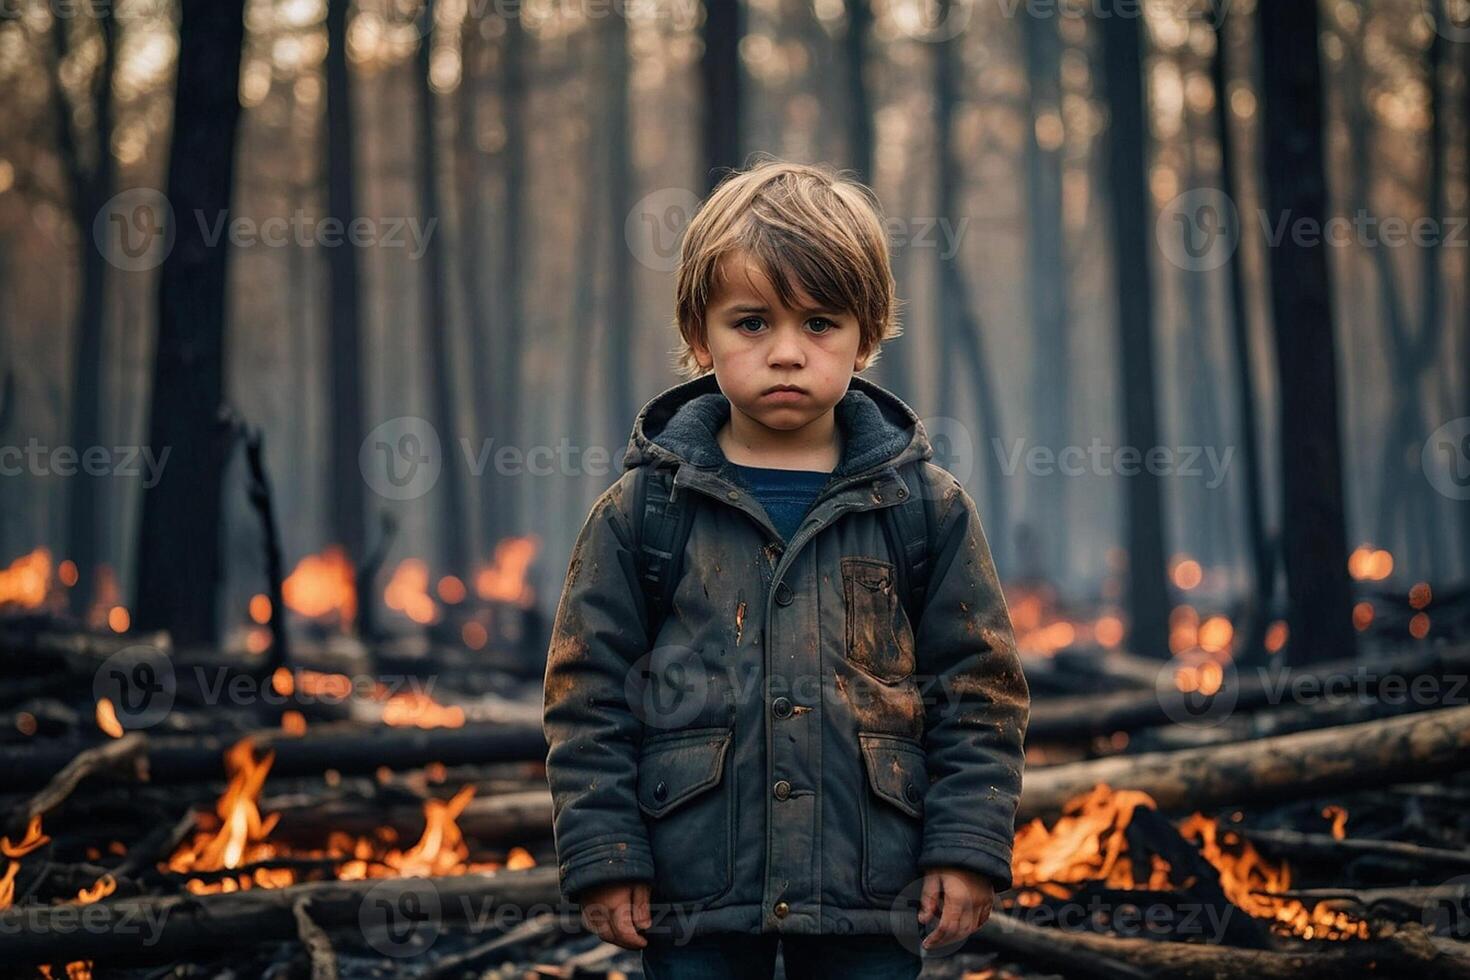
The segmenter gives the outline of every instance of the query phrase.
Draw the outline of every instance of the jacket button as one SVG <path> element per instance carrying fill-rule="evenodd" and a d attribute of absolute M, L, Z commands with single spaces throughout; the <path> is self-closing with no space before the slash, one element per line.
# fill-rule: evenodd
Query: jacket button
<path fill-rule="evenodd" d="M 790 605 L 794 597 L 794 592 L 788 584 L 783 581 L 777 587 L 775 593 L 775 600 L 778 605 L 782 606 L 786 606 Z"/>
<path fill-rule="evenodd" d="M 772 709 L 775 716 L 783 719 L 789 717 L 792 712 L 792 702 L 787 698 L 782 696 L 775 699 L 772 704 Z"/>
<path fill-rule="evenodd" d="M 773 791 L 776 799 L 781 800 L 785 800 L 789 798 L 791 793 L 791 785 L 789 781 L 785 780 L 779 780 L 774 785 Z"/>
<path fill-rule="evenodd" d="M 781 901 L 776 903 L 773 909 L 774 914 L 779 918 L 785 918 L 789 912 L 789 905 L 786 901 Z"/>
<path fill-rule="evenodd" d="M 653 795 L 656 800 L 662 802 L 668 797 L 668 788 L 666 782 L 660 780 L 656 785 L 653 791 Z"/>
<path fill-rule="evenodd" d="M 919 799 L 919 792 L 916 786 L 912 783 L 906 783 L 904 789 L 904 797 L 911 803 L 917 803 Z"/>
<path fill-rule="evenodd" d="M 734 490 L 731 490 L 726 493 L 729 500 L 738 500 L 740 495 L 738 491 Z"/>

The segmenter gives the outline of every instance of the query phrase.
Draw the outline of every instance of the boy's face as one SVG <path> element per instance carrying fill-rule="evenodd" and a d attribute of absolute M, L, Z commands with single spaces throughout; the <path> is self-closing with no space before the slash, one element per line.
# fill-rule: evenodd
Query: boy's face
<path fill-rule="evenodd" d="M 768 277 L 745 252 L 736 251 L 721 261 L 705 316 L 707 341 L 691 343 L 697 363 L 705 370 L 713 369 L 720 388 L 736 410 L 772 430 L 799 430 L 832 409 L 846 392 L 853 374 L 865 369 L 870 353 L 861 351 L 858 318 L 850 312 L 825 309 L 798 287 L 795 308 L 783 305 Z M 774 386 L 796 386 L 800 392 L 771 392 Z"/>

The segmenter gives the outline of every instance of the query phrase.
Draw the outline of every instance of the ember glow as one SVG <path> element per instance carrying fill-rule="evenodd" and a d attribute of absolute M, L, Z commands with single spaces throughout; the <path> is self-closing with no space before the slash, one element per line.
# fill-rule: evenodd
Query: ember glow
<path fill-rule="evenodd" d="M 346 628 L 356 619 L 357 600 L 354 570 L 345 553 L 340 547 L 330 546 L 319 555 L 307 555 L 283 582 L 282 591 L 284 604 L 293 611 L 313 619 L 334 621 Z"/>
<path fill-rule="evenodd" d="M 294 848 L 271 841 L 270 836 L 278 824 L 279 814 L 261 815 L 257 802 L 274 757 L 270 751 L 257 759 L 252 742 L 245 738 L 230 749 L 226 761 L 231 780 L 210 818 L 201 818 L 201 828 L 168 859 L 166 869 L 179 874 L 239 870 L 239 874 L 187 878 L 186 887 L 196 894 L 285 887 L 298 881 L 297 868 L 269 866 L 271 861 L 321 861 L 341 880 L 419 876 L 445 876 L 534 866 L 534 859 L 523 848 L 514 848 L 504 862 L 471 862 L 470 850 L 456 821 L 474 796 L 474 786 L 466 785 L 449 800 L 429 799 L 424 804 L 425 828 L 416 843 L 400 849 L 395 829 L 384 826 L 368 837 L 331 832 L 323 849 Z"/>
<path fill-rule="evenodd" d="M 1049 656 L 1072 647 L 1096 645 L 1108 649 L 1115 648 L 1122 642 L 1125 630 L 1121 617 L 1114 611 L 1105 611 L 1094 619 L 1070 619 L 1058 610 L 1055 594 L 1049 586 L 1008 586 L 1005 590 L 1018 648 L 1023 654 Z"/>
<path fill-rule="evenodd" d="M 388 608 L 402 613 L 414 622 L 423 625 L 435 622 L 438 616 L 438 607 L 429 592 L 430 575 L 426 562 L 411 558 L 402 561 L 395 569 L 384 591 L 384 600 Z"/>
<path fill-rule="evenodd" d="M 272 689 L 281 697 L 291 697 L 299 691 L 305 698 L 319 702 L 345 702 L 355 697 L 382 705 L 381 721 L 391 726 L 429 728 L 462 727 L 466 721 L 464 709 L 456 705 L 442 705 L 425 692 L 411 689 L 394 692 L 380 681 L 369 679 L 361 685 L 345 674 L 318 671 L 302 668 L 292 669 L 280 666 L 272 675 Z M 304 718 L 301 724 L 304 731 Z"/>
<path fill-rule="evenodd" d="M 0 609 L 14 609 L 27 610 L 40 608 L 46 600 L 52 575 L 52 556 L 47 548 L 38 548 L 27 554 L 17 558 L 4 568 L 0 568 Z"/>
<path fill-rule="evenodd" d="M 476 593 L 482 600 L 510 602 L 529 607 L 534 601 L 533 592 L 527 582 L 527 573 L 539 549 L 539 539 L 533 535 L 506 538 L 497 543 L 492 562 L 478 571 L 474 579 Z"/>
<path fill-rule="evenodd" d="M 1048 898 L 1067 900 L 1080 885 L 1097 883 L 1117 890 L 1174 890 L 1180 888 L 1167 861 L 1157 854 L 1150 855 L 1146 874 L 1141 875 L 1130 853 L 1126 830 L 1139 808 L 1158 809 L 1154 800 L 1143 792 L 1113 789 L 1103 784 L 1068 801 L 1052 829 L 1036 818 L 1017 832 L 1013 855 L 1013 872 L 1021 905 L 1036 906 Z M 1181 837 L 1195 845 L 1204 859 L 1218 871 L 1221 888 L 1230 901 L 1253 917 L 1269 921 L 1274 932 L 1306 939 L 1369 939 L 1368 923 L 1318 901 L 1310 910 L 1300 900 L 1273 895 L 1291 888 L 1290 867 L 1264 858 L 1238 831 L 1220 827 L 1217 820 L 1197 812 L 1177 825 Z"/>
<path fill-rule="evenodd" d="M 1381 581 L 1389 577 L 1393 570 L 1394 562 L 1392 554 L 1386 550 L 1376 549 L 1366 544 L 1358 547 L 1349 555 L 1348 568 L 1351 578 L 1360 581 Z"/>

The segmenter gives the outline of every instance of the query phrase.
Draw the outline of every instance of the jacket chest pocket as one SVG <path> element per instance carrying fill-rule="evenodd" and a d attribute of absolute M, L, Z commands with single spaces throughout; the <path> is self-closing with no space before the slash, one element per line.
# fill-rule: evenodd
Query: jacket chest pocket
<path fill-rule="evenodd" d="M 922 844 L 924 795 L 928 785 L 926 756 L 921 744 L 908 739 L 875 733 L 858 733 L 869 786 L 863 804 L 863 886 L 870 900 L 891 901 L 918 878 L 917 864 Z"/>
<path fill-rule="evenodd" d="M 898 596 L 895 567 L 892 563 L 865 557 L 841 557 L 840 564 L 846 615 L 846 653 L 849 661 L 885 683 L 896 683 L 911 675 L 915 668 L 913 639 Z"/>
<path fill-rule="evenodd" d="M 734 733 L 727 728 L 706 728 L 661 734 L 645 740 L 638 769 L 638 803 L 645 817 L 655 869 L 654 898 L 673 901 L 697 902 L 715 900 L 731 888 L 733 870 L 734 790 L 735 766 L 726 764 Z"/>

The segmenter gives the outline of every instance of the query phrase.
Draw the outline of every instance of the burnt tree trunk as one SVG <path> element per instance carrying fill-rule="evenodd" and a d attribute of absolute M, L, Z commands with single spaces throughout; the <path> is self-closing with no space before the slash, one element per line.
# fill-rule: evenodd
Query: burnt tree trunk
<path fill-rule="evenodd" d="M 168 193 L 176 231 L 174 246 L 162 265 L 158 297 L 159 323 L 147 444 L 171 450 L 158 483 L 144 491 L 138 550 L 136 629 L 169 629 L 178 645 L 218 640 L 216 599 L 220 578 L 221 483 L 228 435 L 220 420 L 224 375 L 223 341 L 229 252 L 227 235 L 211 243 L 208 229 L 228 215 L 233 185 L 235 149 L 240 108 L 238 90 L 244 28 L 244 0 L 196 0 L 182 4 L 172 146 L 169 161 Z"/>
<path fill-rule="evenodd" d="M 326 25 L 328 45 L 325 61 L 326 89 L 326 129 L 327 209 L 329 218 L 344 229 L 343 238 L 327 253 L 329 328 L 328 388 L 329 518 L 332 537 L 355 563 L 362 560 L 366 547 L 365 481 L 360 470 L 359 453 L 365 435 L 362 388 L 362 350 L 357 249 L 345 232 L 357 215 L 355 185 L 355 133 L 351 75 L 346 50 L 349 0 L 328 0 Z"/>
<path fill-rule="evenodd" d="M 874 124 L 870 93 L 866 72 L 868 58 L 869 34 L 874 24 L 870 0 L 845 0 L 847 28 L 844 40 L 848 130 L 847 145 L 848 166 L 856 172 L 861 181 L 871 184 L 874 178 Z"/>
<path fill-rule="evenodd" d="M 1144 457 L 1159 444 L 1158 430 L 1149 235 L 1151 206 L 1147 180 L 1147 131 L 1140 17 L 1110 16 L 1099 18 L 1106 98 L 1110 113 L 1107 164 L 1110 183 L 1112 257 L 1123 406 L 1123 443 Z M 1146 656 L 1168 658 L 1168 593 L 1161 479 L 1141 463 L 1125 480 L 1125 535 L 1127 551 L 1130 641 L 1135 651 Z"/>
<path fill-rule="evenodd" d="M 1262 654 L 1275 578 L 1274 557 L 1266 528 L 1260 451 L 1257 432 L 1257 393 L 1252 365 L 1249 313 L 1243 265 L 1238 250 L 1228 261 L 1226 271 L 1230 298 L 1228 318 L 1236 401 L 1236 427 L 1238 433 L 1247 542 L 1252 572 L 1252 585 L 1238 657 L 1252 659 Z M 1244 199 L 1235 159 L 1236 148 L 1229 95 L 1229 39 L 1228 0 L 1214 0 L 1216 50 L 1210 64 L 1215 92 L 1215 119 L 1220 157 L 1220 181 L 1223 192 L 1237 203 Z"/>
<path fill-rule="evenodd" d="M 488 297 L 495 294 L 481 285 L 487 278 L 483 244 L 484 230 L 488 222 L 484 199 L 484 156 L 479 143 L 479 105 L 483 97 L 482 74 L 486 43 L 480 32 L 482 21 L 472 7 L 465 19 L 461 36 L 461 79 L 457 97 L 456 156 L 460 290 L 465 310 L 468 360 L 475 379 L 492 379 L 491 333 L 493 321 Z M 470 385 L 471 407 L 473 422 L 468 431 L 475 437 L 474 449 L 479 450 L 494 418 L 494 384 L 478 383 Z M 479 476 L 478 498 L 479 536 L 476 540 L 476 552 L 481 556 L 492 554 L 495 495 L 490 482 L 491 472 Z"/>
<path fill-rule="evenodd" d="M 72 394 L 69 433 L 70 444 L 79 456 L 102 442 L 101 385 L 108 261 L 93 233 L 93 223 L 114 192 L 116 166 L 112 145 L 115 117 L 113 100 L 118 28 L 110 5 L 97 5 L 92 12 L 101 40 L 101 61 L 89 83 L 87 112 L 92 118 L 89 146 L 83 148 L 73 126 L 73 112 L 60 80 L 61 61 L 72 53 L 71 26 L 67 18 L 55 18 L 52 27 L 54 54 L 52 81 L 58 148 L 66 177 L 71 215 L 79 244 L 80 286 L 74 325 L 71 373 Z M 70 490 L 67 499 L 67 554 L 76 564 L 78 579 L 69 594 L 73 613 L 84 614 L 94 599 L 98 564 L 101 558 L 101 516 L 96 477 L 80 466 L 69 480 Z"/>
<path fill-rule="evenodd" d="M 1027 212 L 1027 293 L 1033 341 L 1032 370 L 1032 417 L 1038 443 L 1058 453 L 1068 443 L 1071 408 L 1070 387 L 1070 340 L 1067 320 L 1068 286 L 1062 195 L 1061 42 L 1054 17 L 1026 16 L 1021 18 L 1027 70 L 1029 131 L 1025 149 Z M 1044 573 L 1053 578 L 1063 571 L 1067 560 L 1068 531 L 1066 522 L 1068 477 L 1055 473 L 1031 482 L 1034 491 L 1027 500 L 1027 522 L 1042 535 L 1041 554 Z"/>
<path fill-rule="evenodd" d="M 1343 655 L 1357 648 L 1352 626 L 1334 333 L 1326 249 L 1301 245 L 1288 234 L 1268 249 L 1274 336 L 1281 402 L 1282 542 L 1289 601 L 1290 662 L 1301 663 Z M 1256 8 L 1264 68 L 1263 95 L 1264 171 L 1268 212 L 1274 220 L 1315 221 L 1319 228 L 1326 217 L 1327 191 L 1323 154 L 1323 109 L 1318 45 L 1319 17 L 1315 3 L 1265 3 Z"/>
<path fill-rule="evenodd" d="M 630 61 L 626 18 L 611 17 L 605 28 L 605 46 L 607 99 L 606 130 L 607 159 L 606 186 L 609 196 L 608 262 L 607 341 L 609 419 L 613 427 L 608 434 L 612 470 L 621 473 L 620 440 L 626 438 L 625 422 L 637 409 L 634 392 L 634 277 L 623 226 L 634 203 L 630 200 L 633 177 L 630 140 L 631 120 L 629 106 Z"/>
<path fill-rule="evenodd" d="M 420 212 L 425 234 L 420 274 L 430 367 L 431 403 L 443 455 L 442 488 L 442 512 L 436 515 L 440 557 L 445 572 L 465 580 L 470 570 L 469 540 L 460 450 L 456 376 L 448 309 L 449 279 L 447 262 L 440 243 L 439 226 L 441 218 L 438 165 L 437 102 L 430 80 L 435 18 L 435 0 L 425 0 L 423 12 L 425 31 L 418 48 L 413 79 L 418 98 L 419 187 Z"/>
<path fill-rule="evenodd" d="M 525 258 L 532 251 L 526 239 L 531 227 L 526 215 L 529 157 L 526 112 L 530 93 L 526 67 L 527 49 L 530 41 L 520 17 L 507 17 L 501 43 L 501 100 L 505 137 L 503 159 L 503 209 L 499 308 L 504 326 L 498 331 L 499 349 L 491 376 L 493 380 L 494 430 L 498 445 L 519 443 L 521 383 L 519 371 L 525 315 L 524 282 L 528 270 Z M 491 523 L 486 530 L 491 549 L 499 538 L 521 530 L 519 488 L 513 475 L 498 473 L 492 468 L 482 487 L 492 495 L 485 514 Z"/>
<path fill-rule="evenodd" d="M 744 35 L 745 15 L 743 0 L 706 0 L 704 20 L 699 32 L 704 48 L 699 67 L 703 99 L 701 142 L 706 190 L 712 190 L 725 174 L 725 168 L 738 169 L 743 161 L 742 121 L 744 94 L 743 76 L 738 46 Z"/>
<path fill-rule="evenodd" d="M 968 368 L 978 419 L 976 437 L 986 461 L 985 523 L 994 528 L 1008 528 L 1008 488 L 999 466 L 992 461 L 988 449 L 1001 438 L 1002 429 L 994 376 L 978 315 L 975 311 L 957 250 L 953 256 L 940 255 L 936 296 L 936 320 L 941 352 L 939 371 L 939 412 L 958 413 L 953 374 L 959 365 L 951 354 L 957 350 L 958 360 Z M 963 169 L 953 146 L 954 119 L 960 98 L 963 34 L 938 43 L 935 53 L 936 154 L 938 169 L 937 216 L 951 222 L 962 212 L 961 194 Z M 994 535 L 992 545 L 998 563 L 1004 564 L 1011 545 L 1007 535 Z M 936 457 L 936 462 L 948 466 L 950 462 Z"/>

